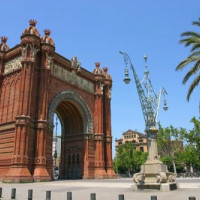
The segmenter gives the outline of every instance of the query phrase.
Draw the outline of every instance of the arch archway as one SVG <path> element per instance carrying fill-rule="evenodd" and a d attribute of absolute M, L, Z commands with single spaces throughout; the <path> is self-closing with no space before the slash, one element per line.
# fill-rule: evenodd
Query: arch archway
<path fill-rule="evenodd" d="M 60 120 L 62 129 L 61 130 L 61 147 L 60 164 L 59 168 L 60 172 L 60 178 L 69 179 L 78 179 L 82 178 L 83 174 L 84 166 L 84 159 L 87 149 L 85 146 L 85 136 L 89 134 L 93 134 L 93 123 L 91 115 L 88 107 L 80 95 L 79 95 L 73 91 L 62 91 L 55 96 L 52 101 L 49 107 L 49 111 L 48 116 L 49 125 L 52 126 L 54 118 L 54 113 L 56 113 Z"/>
<path fill-rule="evenodd" d="M 95 69 L 91 72 L 81 67 L 77 58 L 68 59 L 55 52 L 55 46 L 49 30 L 45 30 L 45 35 L 41 38 L 37 29 L 35 28 L 36 20 L 30 20 L 30 26 L 23 31 L 20 44 L 10 49 L 4 49 L 0 53 L 0 70 L 1 74 L 0 95 L 0 133 L 2 142 L 0 145 L 1 152 L 0 157 L 0 180 L 7 182 L 19 182 L 48 181 L 52 180 L 53 170 L 52 146 L 53 140 L 53 116 L 55 112 L 60 120 L 62 128 L 62 143 L 61 174 L 63 178 L 102 178 L 115 177 L 112 165 L 112 144 L 111 121 L 111 95 L 112 81 L 111 77 L 107 72 L 107 68 L 101 69 L 99 62 L 95 62 Z"/>

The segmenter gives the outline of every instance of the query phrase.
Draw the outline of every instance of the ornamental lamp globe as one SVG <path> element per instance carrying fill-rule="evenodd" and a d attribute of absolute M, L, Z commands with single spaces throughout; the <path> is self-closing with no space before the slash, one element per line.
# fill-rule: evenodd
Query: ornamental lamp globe
<path fill-rule="evenodd" d="M 168 110 L 168 107 L 165 99 L 164 102 L 163 110 L 166 111 Z"/>
<path fill-rule="evenodd" d="M 129 70 L 127 69 L 125 69 L 125 75 L 124 82 L 127 84 L 129 84 L 131 80 L 129 77 Z"/>

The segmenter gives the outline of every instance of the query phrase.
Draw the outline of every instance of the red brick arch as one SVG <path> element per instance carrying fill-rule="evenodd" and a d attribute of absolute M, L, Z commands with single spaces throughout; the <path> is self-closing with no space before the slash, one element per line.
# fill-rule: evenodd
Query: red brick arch
<path fill-rule="evenodd" d="M 51 124 L 53 124 L 53 115 L 56 111 L 56 109 L 61 102 L 65 101 L 69 101 L 75 104 L 76 104 L 77 108 L 79 111 L 84 122 L 84 130 L 82 130 L 86 133 L 94 133 L 93 126 L 93 121 L 90 109 L 89 108 L 83 98 L 75 92 L 73 91 L 63 91 L 56 94 L 49 106 L 48 113 L 48 122 Z"/>
<path fill-rule="evenodd" d="M 55 95 L 49 106 L 48 113 L 48 121 L 50 125 L 54 125 L 53 120 L 54 113 L 57 113 L 61 122 L 62 127 L 61 142 L 61 157 L 59 169 L 60 169 L 60 178 L 75 179 L 84 177 L 85 172 L 84 165 L 84 158 L 88 157 L 86 149 L 87 149 L 87 144 L 83 141 L 86 139 L 92 134 L 94 134 L 93 129 L 93 122 L 91 113 L 83 98 L 74 91 L 62 91 Z"/>
<path fill-rule="evenodd" d="M 55 52 L 55 45 L 50 35 L 50 31 L 46 29 L 44 37 L 40 38 L 38 30 L 35 28 L 36 24 L 36 20 L 30 20 L 30 26 L 26 28 L 21 37 L 21 43 L 10 49 L 6 44 L 5 37 L 2 37 L 2 41 L 0 45 L 0 180 L 7 182 L 49 181 L 53 179 L 53 162 L 52 153 L 53 131 L 53 113 L 57 113 L 60 119 L 63 128 L 62 133 L 63 138 L 61 148 L 61 174 L 62 178 L 111 178 L 115 176 L 112 166 L 112 136 L 111 131 L 110 92 L 112 85 L 112 81 L 110 76 L 107 72 L 107 67 L 103 71 L 100 67 L 100 63 L 96 63 L 95 69 L 92 73 L 81 67 L 76 56 L 71 60 L 67 59 Z"/>

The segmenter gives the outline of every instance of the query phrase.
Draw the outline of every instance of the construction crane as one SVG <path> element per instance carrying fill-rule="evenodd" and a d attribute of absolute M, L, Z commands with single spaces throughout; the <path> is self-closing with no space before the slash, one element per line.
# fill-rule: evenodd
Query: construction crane
<path fill-rule="evenodd" d="M 159 109 L 161 96 L 165 97 L 164 98 L 164 104 L 163 109 L 166 111 L 168 109 L 165 96 L 167 95 L 167 94 L 166 90 L 162 87 L 159 91 L 157 95 L 155 91 L 154 90 L 152 84 L 149 78 L 149 73 L 147 63 L 147 57 L 146 55 L 144 56 L 145 64 L 146 71 L 144 73 L 144 77 L 141 82 L 140 80 L 139 80 L 137 75 L 130 58 L 128 54 L 120 51 L 120 52 L 123 56 L 126 67 L 125 68 L 125 76 L 124 81 L 127 85 L 129 83 L 131 79 L 129 77 L 129 68 L 132 70 L 137 90 L 140 101 L 145 122 L 145 130 L 149 130 L 153 127 L 156 127 Z"/>

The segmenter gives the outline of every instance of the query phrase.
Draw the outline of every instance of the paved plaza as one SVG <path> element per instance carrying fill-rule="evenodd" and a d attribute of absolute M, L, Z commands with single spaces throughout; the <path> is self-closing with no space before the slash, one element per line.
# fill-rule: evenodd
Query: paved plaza
<path fill-rule="evenodd" d="M 150 197 L 156 195 L 159 200 L 187 200 L 191 196 L 195 196 L 197 200 L 200 200 L 200 178 L 182 178 L 176 179 L 180 186 L 180 189 L 173 191 L 168 192 L 152 191 L 143 191 L 135 192 L 131 190 L 132 179 L 128 179 L 96 180 L 61 180 L 49 182 L 37 183 L 13 184 L 0 183 L 0 187 L 2 187 L 3 191 L 2 199 L 9 200 L 11 196 L 11 189 L 16 187 L 16 199 L 21 200 L 28 200 L 28 190 L 31 189 L 33 190 L 33 200 L 46 200 L 46 191 L 51 190 L 51 200 L 66 200 L 67 192 L 72 192 L 72 200 L 90 200 L 90 193 L 96 193 L 96 200 L 118 200 L 118 194 L 124 194 L 125 200 L 150 200 Z"/>

